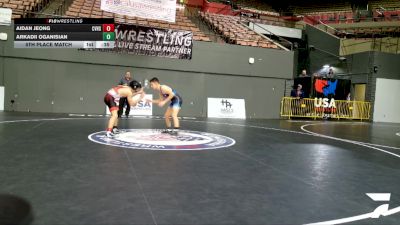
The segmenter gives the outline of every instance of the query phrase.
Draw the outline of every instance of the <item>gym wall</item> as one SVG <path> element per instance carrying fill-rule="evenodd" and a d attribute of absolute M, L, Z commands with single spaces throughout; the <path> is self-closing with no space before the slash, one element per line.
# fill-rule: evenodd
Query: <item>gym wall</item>
<path fill-rule="evenodd" d="M 294 53 L 285 51 L 207 42 L 194 42 L 192 60 L 182 60 L 91 51 L 85 51 L 73 49 L 14 49 L 12 26 L 5 29 L 9 36 L 9 41 L 0 42 L 0 86 L 5 86 L 5 110 L 64 113 L 106 113 L 103 98 L 107 90 L 117 83 L 126 71 L 131 71 L 133 77 L 139 81 L 157 76 L 163 83 L 171 85 L 183 96 L 184 104 L 181 116 L 207 116 L 207 97 L 242 98 L 246 100 L 247 117 L 256 118 L 279 118 L 280 101 L 284 94 L 285 81 L 293 78 L 293 71 Z M 155 107 L 154 115 L 162 115 L 165 110 Z M 254 64 L 249 64 L 250 56 L 256 59 Z M 9 102 L 15 100 L 14 105 Z"/>

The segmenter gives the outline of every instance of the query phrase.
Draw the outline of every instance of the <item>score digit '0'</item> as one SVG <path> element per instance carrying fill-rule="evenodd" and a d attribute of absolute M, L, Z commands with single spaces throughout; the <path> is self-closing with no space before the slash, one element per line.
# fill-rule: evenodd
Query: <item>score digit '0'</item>
<path fill-rule="evenodd" d="M 114 32 L 114 24 L 103 24 L 103 32 Z"/>

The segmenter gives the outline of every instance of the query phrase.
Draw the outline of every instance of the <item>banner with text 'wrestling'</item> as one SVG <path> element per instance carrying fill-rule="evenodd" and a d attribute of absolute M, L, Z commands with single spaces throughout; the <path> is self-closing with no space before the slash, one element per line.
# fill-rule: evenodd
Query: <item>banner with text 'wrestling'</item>
<path fill-rule="evenodd" d="M 149 19 L 162 20 L 173 23 L 175 22 L 176 8 L 176 0 L 101 0 L 101 10 L 113 13 L 135 17 L 147 18 Z"/>
<path fill-rule="evenodd" d="M 115 32 L 116 35 L 115 40 L 115 50 L 119 52 L 141 55 L 152 56 L 165 57 L 181 59 L 191 59 L 192 55 L 192 51 L 193 33 L 190 31 L 186 31 L 163 29 L 154 28 L 131 25 L 120 24 L 116 25 Z"/>

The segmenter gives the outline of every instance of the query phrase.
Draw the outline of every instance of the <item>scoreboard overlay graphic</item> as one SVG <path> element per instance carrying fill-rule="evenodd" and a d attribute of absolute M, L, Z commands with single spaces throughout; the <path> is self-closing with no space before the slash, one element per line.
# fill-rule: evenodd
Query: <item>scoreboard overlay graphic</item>
<path fill-rule="evenodd" d="M 85 48 L 89 49 L 100 48 L 114 48 L 115 42 L 115 31 L 114 19 L 104 18 L 105 19 L 91 18 L 23 18 L 19 19 L 15 19 L 14 26 L 14 48 Z"/>

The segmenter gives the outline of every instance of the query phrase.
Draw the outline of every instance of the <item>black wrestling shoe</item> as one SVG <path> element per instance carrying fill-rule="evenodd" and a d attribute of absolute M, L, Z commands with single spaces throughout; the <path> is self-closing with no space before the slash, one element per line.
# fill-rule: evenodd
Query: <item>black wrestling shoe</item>
<path fill-rule="evenodd" d="M 163 134 L 170 134 L 170 130 L 166 129 L 165 129 L 160 132 Z"/>
<path fill-rule="evenodd" d="M 178 136 L 178 131 L 170 131 L 169 134 L 174 136 Z"/>

